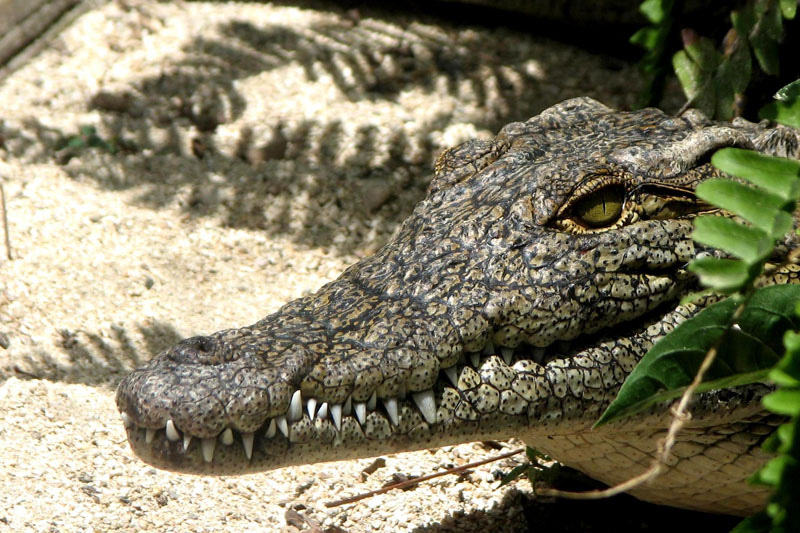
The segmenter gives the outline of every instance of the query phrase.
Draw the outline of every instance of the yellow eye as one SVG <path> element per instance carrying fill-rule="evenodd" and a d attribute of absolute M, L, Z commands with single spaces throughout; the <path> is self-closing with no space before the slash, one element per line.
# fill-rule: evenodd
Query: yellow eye
<path fill-rule="evenodd" d="M 573 218 L 580 224 L 587 227 L 594 228 L 609 226 L 618 220 L 622 212 L 625 198 L 625 191 L 623 187 L 619 186 L 608 186 L 597 190 L 575 202 L 572 209 Z"/>

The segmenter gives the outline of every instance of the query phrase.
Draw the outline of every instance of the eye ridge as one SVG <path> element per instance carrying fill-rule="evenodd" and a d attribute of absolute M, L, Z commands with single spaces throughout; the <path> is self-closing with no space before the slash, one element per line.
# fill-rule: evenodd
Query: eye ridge
<path fill-rule="evenodd" d="M 585 227 L 596 229 L 611 226 L 623 215 L 625 200 L 625 187 L 615 184 L 597 189 L 575 201 L 572 208 L 572 216 L 575 222 Z"/>

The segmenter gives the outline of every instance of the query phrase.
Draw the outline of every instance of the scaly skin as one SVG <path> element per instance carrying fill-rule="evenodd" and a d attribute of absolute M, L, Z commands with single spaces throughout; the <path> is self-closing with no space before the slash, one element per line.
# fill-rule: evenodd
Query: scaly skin
<path fill-rule="evenodd" d="M 633 367 L 654 342 L 699 309 L 696 305 L 677 306 L 677 299 L 697 284 L 684 267 L 700 251 L 690 238 L 692 216 L 710 209 L 692 195 L 698 181 L 721 174 L 708 163 L 711 152 L 728 145 L 797 158 L 800 135 L 792 129 L 760 126 L 742 121 L 734 125 L 713 123 L 694 111 L 676 119 L 652 109 L 629 113 L 617 112 L 583 97 L 558 104 L 526 122 L 508 124 L 493 141 L 472 141 L 441 154 L 429 192 L 390 243 L 311 295 L 294 301 L 251 326 L 184 340 L 123 379 L 116 396 L 134 453 L 153 465 L 181 472 L 223 475 L 514 436 L 608 484 L 623 480 L 645 469 L 670 418 L 665 404 L 633 419 L 589 430 Z M 777 422 L 762 412 L 759 399 L 769 388 L 756 385 L 702 394 L 693 404 L 693 421 L 680 437 L 669 472 L 633 494 L 649 501 L 718 512 L 747 513 L 764 504 L 764 490 L 746 485 L 744 479 L 765 460 L 758 446 Z M 773 277 L 775 283 L 796 282 L 795 267 L 788 267 Z M 793 242 L 778 247 L 784 256 Z"/>

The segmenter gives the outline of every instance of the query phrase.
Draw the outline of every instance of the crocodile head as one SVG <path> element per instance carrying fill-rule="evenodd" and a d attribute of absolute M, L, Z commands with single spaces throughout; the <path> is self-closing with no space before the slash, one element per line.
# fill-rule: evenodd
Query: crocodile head
<path fill-rule="evenodd" d="M 441 154 L 428 194 L 388 244 L 312 295 L 295 300 L 251 326 L 184 340 L 123 379 L 116 398 L 134 451 L 147 462 L 166 469 L 203 474 L 236 474 L 296 464 L 367 456 L 482 439 L 536 434 L 549 435 L 585 431 L 602 412 L 638 359 L 691 310 L 677 306 L 676 299 L 696 284 L 685 265 L 699 252 L 690 237 L 692 217 L 708 208 L 692 194 L 697 182 L 719 173 L 708 163 L 711 152 L 725 146 L 765 149 L 787 143 L 775 130 L 748 123 L 718 124 L 693 111 L 675 118 L 653 109 L 619 113 L 585 97 L 560 103 L 525 122 L 508 124 L 492 141 L 471 141 Z"/>

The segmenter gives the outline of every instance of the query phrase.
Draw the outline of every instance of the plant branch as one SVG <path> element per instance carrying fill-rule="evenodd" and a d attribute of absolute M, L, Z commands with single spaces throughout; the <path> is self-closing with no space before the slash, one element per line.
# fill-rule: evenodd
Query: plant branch
<path fill-rule="evenodd" d="M 6 206 L 5 195 L 2 183 L 0 183 L 0 207 L 2 208 L 3 218 L 3 222 L 5 241 L 6 253 L 8 261 L 12 260 L 12 256 L 10 243 L 10 239 L 8 225 L 7 210 Z"/>
<path fill-rule="evenodd" d="M 479 461 L 470 463 L 423 476 L 392 484 L 385 487 L 350 497 L 325 503 L 326 507 L 330 508 L 359 501 L 375 495 L 382 494 L 394 489 L 403 489 L 434 478 L 461 472 L 465 470 L 500 460 L 508 458 L 523 452 L 523 447 L 515 450 Z"/>

